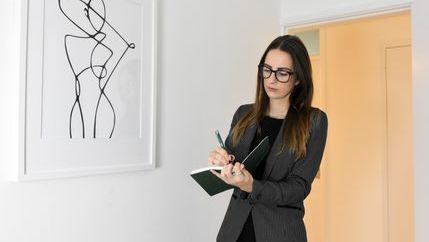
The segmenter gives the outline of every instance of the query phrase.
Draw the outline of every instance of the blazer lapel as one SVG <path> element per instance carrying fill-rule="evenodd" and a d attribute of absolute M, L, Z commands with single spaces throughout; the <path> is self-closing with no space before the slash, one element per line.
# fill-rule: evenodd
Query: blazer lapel
<path fill-rule="evenodd" d="M 256 124 L 252 124 L 250 127 L 245 130 L 245 133 L 244 133 L 240 143 L 239 142 L 238 146 L 236 150 L 239 152 L 236 155 L 237 160 L 241 162 L 242 162 L 244 158 L 248 155 L 251 144 L 255 135 L 257 129 L 257 125 Z"/>
<path fill-rule="evenodd" d="M 264 172 L 263 176 L 264 180 L 267 176 L 268 178 L 274 166 L 278 159 L 282 145 L 283 141 L 283 131 L 285 124 L 287 121 L 287 115 L 285 119 L 282 123 L 281 127 L 277 136 L 272 146 L 268 156 L 266 160 L 266 163 Z"/>

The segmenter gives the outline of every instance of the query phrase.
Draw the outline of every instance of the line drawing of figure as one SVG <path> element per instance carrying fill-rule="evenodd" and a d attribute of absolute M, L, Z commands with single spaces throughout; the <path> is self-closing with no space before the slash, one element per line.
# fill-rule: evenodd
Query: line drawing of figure
<path fill-rule="evenodd" d="M 127 41 L 106 19 L 106 6 L 104 0 L 58 0 L 58 4 L 61 12 L 77 29 L 81 35 L 67 33 L 64 37 L 64 45 L 67 61 L 74 76 L 74 90 L 75 98 L 70 112 L 69 121 L 69 133 L 70 139 L 77 137 L 88 138 L 88 133 L 92 133 L 92 138 L 105 137 L 112 138 L 115 130 L 116 122 L 116 111 L 106 91 L 107 86 L 119 64 L 129 49 L 135 49 L 135 44 Z M 118 45 L 124 46 L 122 51 L 117 51 L 113 48 L 119 48 Z M 89 49 L 89 53 L 84 52 L 85 48 Z M 99 128 L 101 121 L 103 129 Z M 83 86 L 90 87 L 84 90 Z M 116 41 L 110 40 L 116 38 Z M 88 55 L 83 58 L 82 55 Z"/>

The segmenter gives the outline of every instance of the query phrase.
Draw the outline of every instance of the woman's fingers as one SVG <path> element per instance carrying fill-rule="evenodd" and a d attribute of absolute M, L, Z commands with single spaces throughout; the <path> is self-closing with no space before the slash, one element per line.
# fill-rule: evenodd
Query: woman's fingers
<path fill-rule="evenodd" d="M 209 153 L 208 162 L 211 165 L 217 165 L 221 166 L 229 164 L 235 158 L 234 156 L 227 153 L 226 150 L 223 149 L 219 147 L 217 147 L 217 148 Z"/>
<path fill-rule="evenodd" d="M 224 167 L 222 170 L 222 174 L 225 178 L 230 179 L 233 175 L 232 176 L 232 171 L 233 165 L 231 164 L 229 164 L 225 166 Z"/>
<path fill-rule="evenodd" d="M 237 163 L 233 165 L 231 164 L 225 165 L 220 174 L 218 172 L 211 170 L 211 172 L 226 183 L 237 187 L 244 191 L 250 192 L 252 191 L 252 187 L 253 179 L 252 175 L 245 169 L 244 165 L 238 162 L 239 163 Z"/>
<path fill-rule="evenodd" d="M 228 157 L 228 154 L 226 150 L 220 147 L 216 147 L 215 151 L 220 154 L 226 157 L 227 155 Z"/>
<path fill-rule="evenodd" d="M 242 163 L 238 162 L 237 161 L 234 165 L 233 169 L 232 170 L 232 175 L 237 176 L 243 175 L 242 174 L 242 170 L 241 166 L 242 168 Z"/>
<path fill-rule="evenodd" d="M 223 166 L 220 175 L 218 172 L 212 171 L 211 172 L 226 183 L 237 187 L 241 189 L 248 187 L 248 183 L 252 178 L 251 174 L 246 170 L 244 166 L 241 162 L 237 162 L 233 163 L 232 162 L 236 158 L 232 155 L 228 154 L 226 150 L 219 147 L 209 153 L 208 162 L 210 165 L 214 165 Z"/>
<path fill-rule="evenodd" d="M 243 173 L 244 170 L 245 172 L 244 166 L 244 165 L 237 161 L 234 165 L 230 164 L 224 167 L 222 175 L 225 179 L 224 180 L 229 184 L 240 187 L 244 181 L 245 182 L 248 178 L 247 175 L 251 173 L 246 172 L 247 173 Z"/>
<path fill-rule="evenodd" d="M 211 165 L 223 165 L 225 164 L 225 160 L 220 154 L 215 151 L 212 151 L 209 153 L 208 162 Z"/>

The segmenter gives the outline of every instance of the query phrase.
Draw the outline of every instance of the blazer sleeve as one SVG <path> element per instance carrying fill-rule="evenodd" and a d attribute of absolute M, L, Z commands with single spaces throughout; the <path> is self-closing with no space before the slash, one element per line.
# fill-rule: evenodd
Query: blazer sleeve
<path fill-rule="evenodd" d="M 254 180 L 253 185 L 253 189 L 248 198 L 254 202 L 272 203 L 276 205 L 289 205 L 301 202 L 305 199 L 310 192 L 312 183 L 319 168 L 320 164 L 322 158 L 327 136 L 327 132 L 328 122 L 326 114 L 322 111 L 317 111 L 314 119 L 313 119 L 309 142 L 307 148 L 307 153 L 305 157 L 296 161 L 291 170 L 284 180 L 278 181 L 270 181 Z"/>

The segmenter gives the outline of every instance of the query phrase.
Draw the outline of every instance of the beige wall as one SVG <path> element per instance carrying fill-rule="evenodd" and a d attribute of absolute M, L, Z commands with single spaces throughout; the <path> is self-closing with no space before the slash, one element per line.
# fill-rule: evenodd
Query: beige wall
<path fill-rule="evenodd" d="M 406 132 L 409 138 L 407 145 L 409 158 L 405 164 L 407 169 L 405 187 L 401 192 L 389 186 L 404 178 L 390 175 L 396 173 L 390 169 L 402 170 L 401 166 L 389 167 L 389 154 L 393 155 L 390 139 L 397 137 L 387 128 L 396 122 L 391 122 L 396 116 L 387 109 L 395 110 L 396 103 L 391 101 L 401 97 L 409 101 L 405 110 L 411 111 L 411 96 L 398 95 L 392 98 L 386 77 L 386 57 L 393 58 L 399 57 L 386 55 L 386 49 L 410 41 L 410 17 L 408 13 L 393 15 L 321 26 L 321 57 L 313 58 L 314 68 L 320 67 L 321 75 L 317 75 L 315 104 L 328 112 L 329 120 L 329 133 L 327 150 L 321 169 L 321 178 L 314 182 L 312 193 L 306 202 L 307 208 L 306 222 L 308 226 L 309 241 L 347 242 L 372 242 L 389 241 L 389 236 L 412 239 L 412 200 L 410 196 L 412 188 L 411 141 L 411 124 Z M 400 197 L 402 191 L 410 199 L 400 202 L 409 204 L 402 215 L 391 208 L 397 205 L 389 203 L 389 198 Z M 401 231 L 402 226 L 389 221 L 389 215 L 396 220 L 398 215 L 405 218 L 404 224 L 411 224 Z M 409 90 L 411 86 L 411 76 L 408 70 L 408 79 L 403 81 Z M 408 120 L 411 121 L 411 115 L 408 111 Z M 389 232 L 389 228 L 394 229 L 395 233 Z M 411 62 L 407 62 L 410 71 Z M 398 241 L 391 237 L 391 241 Z"/>

